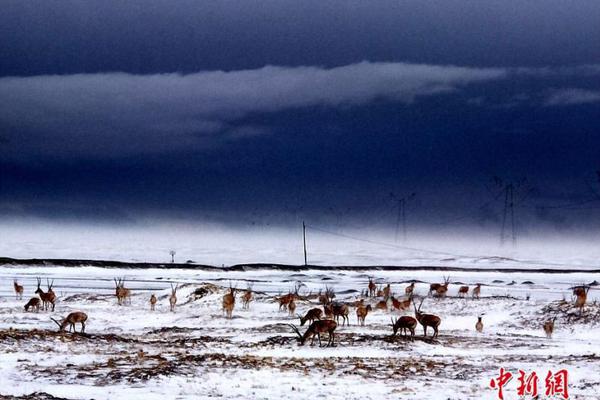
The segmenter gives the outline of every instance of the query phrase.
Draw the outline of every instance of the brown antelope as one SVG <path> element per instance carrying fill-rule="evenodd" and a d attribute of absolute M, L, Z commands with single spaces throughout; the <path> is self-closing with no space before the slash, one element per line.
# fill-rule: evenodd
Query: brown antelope
<path fill-rule="evenodd" d="M 40 299 L 38 298 L 31 298 L 28 302 L 24 307 L 25 308 L 25 312 L 29 312 L 29 308 L 31 308 L 37 312 L 39 312 L 40 304 Z"/>
<path fill-rule="evenodd" d="M 72 312 L 65 318 L 60 322 L 52 318 L 51 318 L 59 327 L 59 331 L 65 331 L 66 326 L 69 325 L 69 332 L 71 332 L 71 328 L 76 333 L 75 323 L 81 323 L 81 333 L 85 333 L 85 323 L 88 318 L 87 314 L 80 312 Z"/>
<path fill-rule="evenodd" d="M 482 316 L 479 316 L 476 325 L 475 324 L 476 331 L 481 333 L 483 331 L 483 327 Z"/>
<path fill-rule="evenodd" d="M 300 325 L 303 326 L 308 321 L 311 323 L 315 321 L 316 320 L 320 320 L 323 314 L 323 311 L 319 308 L 315 308 L 311 309 L 306 313 L 304 317 L 297 315 L 300 319 Z"/>
<path fill-rule="evenodd" d="M 409 308 L 411 304 L 412 300 L 412 293 L 407 299 L 403 300 L 398 300 L 394 297 L 392 296 L 391 298 L 392 304 L 395 309 L 401 310 L 405 310 Z"/>
<path fill-rule="evenodd" d="M 52 307 L 52 311 L 54 311 L 55 307 L 56 296 L 52 289 L 53 284 L 54 280 L 50 283 L 47 278 L 47 287 L 48 291 L 44 292 L 41 288 L 41 278 L 37 278 L 37 288 L 35 293 L 38 294 L 42 302 L 43 308 L 45 310 L 47 310 L 50 304 Z"/>
<path fill-rule="evenodd" d="M 335 297 L 335 293 L 334 290 L 326 285 L 325 293 L 323 294 L 322 295 L 320 291 L 319 294 L 319 303 L 323 305 L 323 306 L 332 302 Z"/>
<path fill-rule="evenodd" d="M 339 323 L 339 318 L 342 317 L 342 327 L 344 324 L 349 325 L 349 308 L 346 304 L 340 303 L 333 303 L 332 302 L 331 307 L 333 314 L 334 319 Z"/>
<path fill-rule="evenodd" d="M 438 337 L 438 328 L 441 323 L 441 319 L 437 316 L 432 314 L 425 314 L 420 311 L 423 301 L 422 299 L 418 309 L 413 301 L 413 304 L 415 313 L 415 317 L 419 323 L 423 326 L 424 332 L 424 336 L 427 337 L 427 327 L 432 327 L 434 331 L 433 338 Z"/>
<path fill-rule="evenodd" d="M 372 309 L 371 305 L 359 305 L 356 310 L 357 318 L 359 325 L 364 326 L 366 317 L 368 314 Z"/>
<path fill-rule="evenodd" d="M 469 287 L 470 286 L 461 286 L 459 289 L 458 293 L 459 297 L 466 297 L 468 295 Z"/>
<path fill-rule="evenodd" d="M 333 319 L 334 314 L 333 313 L 333 307 L 332 303 L 328 303 L 330 304 L 326 304 L 323 306 L 324 312 L 325 317 L 329 319 Z"/>
<path fill-rule="evenodd" d="M 586 304 L 587 298 L 587 294 L 590 288 L 589 286 L 578 286 L 573 289 L 573 293 L 576 297 L 575 302 L 575 307 L 580 309 L 580 314 L 582 314 L 583 313 L 585 304 Z"/>
<path fill-rule="evenodd" d="M 479 299 L 480 297 L 481 289 L 481 285 L 479 282 L 472 291 L 472 297 L 475 298 Z"/>
<path fill-rule="evenodd" d="M 16 299 L 18 299 L 22 300 L 23 294 L 24 289 L 23 286 L 18 284 L 17 280 L 14 280 L 13 282 L 14 290 L 16 295 Z"/>
<path fill-rule="evenodd" d="M 150 303 L 151 311 L 155 311 L 155 306 L 157 302 L 157 296 L 156 298 L 155 294 L 152 294 L 150 298 Z"/>
<path fill-rule="evenodd" d="M 296 308 L 296 304 L 293 298 L 292 299 L 288 305 L 288 311 L 290 316 L 293 316 L 295 313 Z"/>
<path fill-rule="evenodd" d="M 222 305 L 223 311 L 226 315 L 227 318 L 232 318 L 232 313 L 234 308 L 235 302 L 235 291 L 236 289 L 230 286 L 230 290 L 228 294 L 227 292 L 223 297 Z"/>
<path fill-rule="evenodd" d="M 368 292 L 370 297 L 375 297 L 377 287 L 372 278 L 369 278 L 368 288 Z"/>
<path fill-rule="evenodd" d="M 177 302 L 177 298 L 176 294 L 178 287 L 178 283 L 174 288 L 171 283 L 171 287 L 172 291 L 171 294 L 169 298 L 170 307 L 170 311 L 173 312 L 175 311 L 175 307 Z"/>
<path fill-rule="evenodd" d="M 415 282 L 413 282 L 405 288 L 405 295 L 409 296 L 413 293 L 415 285 Z"/>
<path fill-rule="evenodd" d="M 118 305 L 122 305 L 126 303 L 132 304 L 131 303 L 131 293 L 130 289 L 126 288 L 125 287 L 125 283 L 124 279 L 120 278 L 118 280 L 114 277 L 115 287 L 115 294 L 117 298 L 118 304 Z"/>
<path fill-rule="evenodd" d="M 445 297 L 448 291 L 448 286 L 450 282 L 450 278 L 448 277 L 449 278 L 444 277 L 444 284 L 441 284 L 436 290 L 436 295 L 439 297 Z"/>
<path fill-rule="evenodd" d="M 390 284 L 387 284 L 382 291 L 382 294 L 385 299 L 388 299 L 386 298 L 390 297 L 391 292 L 391 288 Z"/>
<path fill-rule="evenodd" d="M 249 309 L 250 303 L 253 300 L 252 287 L 253 286 L 249 285 L 244 293 L 242 297 L 242 305 L 243 309 Z"/>
<path fill-rule="evenodd" d="M 376 309 L 379 310 L 387 311 L 388 309 L 388 304 L 387 300 L 380 300 L 382 301 L 378 301 L 375 306 Z"/>
<path fill-rule="evenodd" d="M 546 321 L 543 325 L 543 328 L 547 338 L 549 339 L 553 337 L 552 336 L 554 329 L 554 325 L 556 318 L 556 316 L 551 320 Z"/>
<path fill-rule="evenodd" d="M 402 335 L 406 335 L 407 331 L 409 331 L 411 335 L 411 339 L 413 339 L 415 335 L 415 331 L 417 324 L 417 320 L 410 316 L 402 316 L 395 320 L 392 319 L 393 336 L 395 336 L 399 329 Z"/>
<path fill-rule="evenodd" d="M 314 337 L 316 333 L 319 342 L 319 346 L 322 346 L 320 334 L 327 332 L 329 336 L 328 341 L 326 347 L 335 346 L 335 329 L 337 328 L 337 324 L 334 320 L 319 320 L 315 321 L 311 324 L 303 335 L 301 335 L 297 327 L 291 324 L 290 325 L 294 331 L 298 336 L 299 345 L 303 345 L 309 337 L 311 340 L 311 345 L 315 344 L 314 343 Z"/>
<path fill-rule="evenodd" d="M 292 293 L 288 293 L 287 295 L 282 296 L 278 299 L 279 303 L 279 310 L 281 311 L 283 310 L 284 311 L 288 309 L 289 302 L 290 303 L 293 299 L 294 295 Z"/>

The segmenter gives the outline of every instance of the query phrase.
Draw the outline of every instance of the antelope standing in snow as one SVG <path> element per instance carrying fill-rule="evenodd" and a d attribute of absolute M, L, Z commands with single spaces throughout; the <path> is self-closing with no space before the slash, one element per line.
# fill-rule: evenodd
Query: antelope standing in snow
<path fill-rule="evenodd" d="M 115 283 L 115 296 L 117 297 L 118 305 L 122 305 L 126 303 L 131 304 L 131 292 L 129 288 L 125 288 L 125 283 L 124 279 L 120 278 L 119 279 L 113 278 Z"/>
<path fill-rule="evenodd" d="M 481 285 L 479 282 L 472 291 L 472 297 L 475 298 L 479 299 L 480 297 L 481 289 Z"/>
<path fill-rule="evenodd" d="M 155 306 L 157 302 L 157 296 L 156 298 L 155 294 L 152 294 L 150 298 L 150 303 L 151 311 L 155 311 Z"/>
<path fill-rule="evenodd" d="M 420 311 L 423 301 L 422 299 L 418 309 L 413 301 L 413 304 L 415 313 L 415 317 L 419 323 L 423 326 L 424 332 L 424 336 L 427 336 L 427 327 L 432 327 L 434 331 L 433 338 L 438 337 L 438 328 L 441 323 L 441 319 L 437 316 L 432 314 L 425 314 Z"/>
<path fill-rule="evenodd" d="M 333 315 L 334 319 L 339 323 L 339 318 L 342 317 L 342 327 L 344 324 L 349 325 L 349 308 L 346 304 L 340 303 L 333 303 L 331 304 L 331 308 Z"/>
<path fill-rule="evenodd" d="M 413 282 L 405 288 L 405 294 L 406 296 L 410 296 L 413 293 L 415 285 L 415 282 Z"/>
<path fill-rule="evenodd" d="M 51 318 L 59 327 L 59 331 L 65 331 L 66 326 L 69 325 L 69 332 L 71 332 L 71 328 L 75 333 L 76 331 L 75 324 L 80 322 L 81 326 L 81 333 L 85 333 L 85 323 L 88 318 L 87 314 L 80 312 L 72 312 L 65 318 L 60 322 L 52 318 Z"/>
<path fill-rule="evenodd" d="M 52 307 L 52 311 L 54 311 L 55 307 L 56 296 L 52 289 L 53 284 L 54 280 L 50 283 L 47 278 L 47 292 L 44 292 L 41 288 L 41 278 L 37 278 L 37 288 L 35 293 L 38 294 L 42 302 L 43 308 L 45 310 L 47 310 L 50 304 Z"/>
<path fill-rule="evenodd" d="M 556 318 L 556 316 L 551 320 L 546 321 L 543 325 L 543 329 L 548 339 L 552 338 L 552 336 L 554 329 L 554 325 Z"/>
<path fill-rule="evenodd" d="M 575 307 L 580 309 L 580 314 L 582 314 L 583 313 L 585 304 L 586 304 L 587 298 L 587 294 L 590 288 L 590 286 L 579 286 L 574 288 L 573 289 L 573 293 L 576 297 L 575 302 Z"/>
<path fill-rule="evenodd" d="M 313 322 L 308 328 L 303 335 L 299 331 L 297 327 L 291 324 L 290 325 L 294 331 L 298 336 L 299 345 L 303 345 L 309 337 L 311 340 L 311 345 L 315 344 L 314 343 L 314 337 L 316 334 L 320 345 L 318 346 L 322 346 L 320 334 L 327 332 L 329 336 L 328 341 L 326 347 L 335 346 L 335 330 L 337 327 L 337 323 L 332 320 L 324 319 L 326 320 L 318 320 Z"/>
<path fill-rule="evenodd" d="M 479 316 L 476 325 L 475 324 L 476 331 L 481 333 L 483 331 L 483 327 L 482 316 Z"/>
<path fill-rule="evenodd" d="M 369 278 L 368 288 L 368 292 L 370 297 L 375 297 L 377 287 L 372 278 Z"/>
<path fill-rule="evenodd" d="M 178 283 L 174 288 L 172 284 L 171 283 L 171 287 L 172 291 L 171 294 L 169 298 L 170 307 L 170 311 L 173 312 L 175 311 L 175 307 L 177 302 L 177 298 L 176 294 L 178 287 Z"/>
<path fill-rule="evenodd" d="M 372 309 L 371 305 L 359 305 L 356 310 L 357 318 L 359 325 L 364 326 L 366 317 L 368 314 Z"/>
<path fill-rule="evenodd" d="M 386 298 L 390 297 L 391 291 L 391 287 L 389 283 L 383 288 L 382 292 L 384 299 L 388 299 Z"/>
<path fill-rule="evenodd" d="M 232 318 L 232 313 L 234 308 L 235 302 L 235 291 L 236 289 L 230 286 L 229 293 L 225 294 L 223 297 L 222 305 L 223 311 L 226 315 L 227 318 Z"/>
<path fill-rule="evenodd" d="M 41 299 L 33 297 L 35 298 L 31 298 L 25 306 L 24 305 L 25 312 L 29 312 L 29 308 L 31 308 L 37 312 L 39 312 L 40 306 L 40 300 Z"/>
<path fill-rule="evenodd" d="M 303 326 L 308 321 L 311 323 L 315 321 L 316 320 L 320 320 L 322 316 L 323 312 L 320 308 L 314 308 L 312 309 L 311 309 L 306 313 L 304 317 L 300 316 L 298 316 L 300 319 L 300 325 Z"/>
<path fill-rule="evenodd" d="M 253 286 L 249 285 L 244 293 L 242 297 L 242 305 L 243 309 L 249 309 L 250 303 L 253 299 L 252 287 Z"/>
<path fill-rule="evenodd" d="M 436 295 L 439 297 L 445 297 L 448 291 L 448 286 L 450 282 L 450 278 L 448 277 L 449 278 L 444 277 L 444 284 L 441 284 L 436 290 Z"/>
<path fill-rule="evenodd" d="M 417 320 L 410 316 L 402 316 L 395 320 L 392 319 L 393 336 L 395 336 L 400 329 L 401 334 L 406 335 L 406 332 L 409 331 L 411 335 L 411 340 L 415 335 L 415 331 L 417 324 Z"/>
<path fill-rule="evenodd" d="M 458 293 L 459 297 L 466 297 L 468 295 L 469 287 L 470 286 L 461 286 L 459 289 Z"/>
<path fill-rule="evenodd" d="M 403 300 L 398 300 L 392 296 L 391 298 L 392 304 L 395 309 L 401 310 L 405 310 L 409 308 L 411 304 L 412 298 L 412 293 L 407 299 Z"/>
<path fill-rule="evenodd" d="M 17 280 L 14 280 L 13 282 L 14 290 L 16 295 L 16 299 L 18 299 L 22 300 L 23 296 L 23 292 L 24 290 L 23 286 L 18 284 Z"/>

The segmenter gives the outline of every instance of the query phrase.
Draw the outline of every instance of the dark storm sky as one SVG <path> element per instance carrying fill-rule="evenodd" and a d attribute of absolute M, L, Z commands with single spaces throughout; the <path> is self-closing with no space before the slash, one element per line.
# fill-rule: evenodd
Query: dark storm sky
<path fill-rule="evenodd" d="M 77 219 L 82 218 L 132 221 L 141 216 L 203 218 L 244 223 L 286 223 L 305 218 L 394 224 L 391 191 L 398 196 L 417 192 L 410 205 L 413 222 L 426 225 L 455 220 L 460 224 L 496 223 L 502 206 L 493 177 L 501 177 L 504 182 L 528 179 L 518 190 L 527 198 L 519 204 L 521 215 L 557 228 L 586 225 L 600 203 L 595 203 L 600 153 L 600 5 L 597 1 L 443 1 L 338 2 L 310 1 L 216 2 L 174 1 L 3 1 L 0 21 L 0 215 Z"/>

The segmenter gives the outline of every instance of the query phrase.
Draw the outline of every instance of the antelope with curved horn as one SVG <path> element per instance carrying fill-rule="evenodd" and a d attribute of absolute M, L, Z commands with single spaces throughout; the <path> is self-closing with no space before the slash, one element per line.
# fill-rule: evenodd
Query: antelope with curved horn
<path fill-rule="evenodd" d="M 356 310 L 357 318 L 359 325 L 364 326 L 366 317 L 371 310 L 372 312 L 372 308 L 371 305 L 364 305 L 362 304 L 358 306 Z"/>
<path fill-rule="evenodd" d="M 170 307 L 170 311 L 173 312 L 175 311 L 175 307 L 177 302 L 177 298 L 176 294 L 178 287 L 178 283 L 174 288 L 172 284 L 171 283 L 171 287 L 172 291 L 171 294 L 169 298 Z"/>
<path fill-rule="evenodd" d="M 312 308 L 306 313 L 304 317 L 297 315 L 300 319 L 300 325 L 303 326 L 308 320 L 311 324 L 316 320 L 321 320 L 322 314 L 323 316 L 323 311 L 319 308 Z"/>
<path fill-rule="evenodd" d="M 16 279 L 13 282 L 14 289 L 16 297 L 16 299 L 22 300 L 23 296 L 24 289 L 22 285 L 19 285 Z"/>
<path fill-rule="evenodd" d="M 80 322 L 81 326 L 81 333 L 85 333 L 85 323 L 88 318 L 87 314 L 80 312 L 72 312 L 65 318 L 60 322 L 52 318 L 51 318 L 59 327 L 59 331 L 65 331 L 66 326 L 69 325 L 69 332 L 73 331 L 76 332 L 75 324 Z"/>
<path fill-rule="evenodd" d="M 328 341 L 326 347 L 335 346 L 335 330 L 337 327 L 337 323 L 332 320 L 324 319 L 326 320 L 317 320 L 310 324 L 310 325 L 303 335 L 299 331 L 297 327 L 289 323 L 289 325 L 294 331 L 298 336 L 299 345 L 303 345 L 309 337 L 311 340 L 311 345 L 315 344 L 314 343 L 314 336 L 316 335 L 319 342 L 319 346 L 322 346 L 321 339 L 321 333 L 327 332 L 329 336 Z"/>
<path fill-rule="evenodd" d="M 416 325 L 417 327 L 417 320 L 410 316 L 402 316 L 395 320 L 391 319 L 393 331 L 393 336 L 395 336 L 399 330 L 404 337 L 409 330 L 411 336 L 411 340 L 414 340 Z"/>
<path fill-rule="evenodd" d="M 427 328 L 432 327 L 434 331 L 433 338 L 438 337 L 438 328 L 441 323 L 441 318 L 435 315 L 431 314 L 421 313 L 421 308 L 424 298 L 420 304 L 418 308 L 417 307 L 413 300 L 413 303 L 415 315 L 416 320 L 423 326 L 424 332 L 424 336 L 427 337 Z"/>
<path fill-rule="evenodd" d="M 117 297 L 118 305 L 122 305 L 127 303 L 131 305 L 131 292 L 129 288 L 125 288 L 125 280 L 122 278 L 113 278 L 115 285 L 115 296 Z"/>
<path fill-rule="evenodd" d="M 445 297 L 448 291 L 448 286 L 450 282 L 450 277 L 446 278 L 445 276 L 444 279 L 444 284 L 442 284 L 436 289 L 436 293 L 437 297 Z"/>
<path fill-rule="evenodd" d="M 47 292 L 44 292 L 41 288 L 41 278 L 37 278 L 37 288 L 35 293 L 38 294 L 42 302 L 43 308 L 45 310 L 49 309 L 49 305 L 51 305 L 51 310 L 54 311 L 55 307 L 56 296 L 52 289 L 54 283 L 54 279 L 51 284 L 47 278 Z"/>
<path fill-rule="evenodd" d="M 242 305 L 243 309 L 249 309 L 250 304 L 253 299 L 252 286 L 253 285 L 248 285 L 247 288 L 242 297 Z"/>
<path fill-rule="evenodd" d="M 35 298 L 31 298 L 25 306 L 24 305 L 25 312 L 29 312 L 29 308 L 31 308 L 37 312 L 39 312 L 40 306 L 40 300 L 41 299 L 33 297 Z"/>
<path fill-rule="evenodd" d="M 235 288 L 230 286 L 230 290 L 228 294 L 227 292 L 223 297 L 222 305 L 223 311 L 226 315 L 226 317 L 231 319 L 235 303 Z"/>
<path fill-rule="evenodd" d="M 406 296 L 410 296 L 413 293 L 415 285 L 415 282 L 413 282 L 405 288 L 405 294 Z"/>
<path fill-rule="evenodd" d="M 151 311 L 155 311 L 155 306 L 157 302 L 157 296 L 156 298 L 155 294 L 152 294 L 150 298 L 150 303 Z"/>

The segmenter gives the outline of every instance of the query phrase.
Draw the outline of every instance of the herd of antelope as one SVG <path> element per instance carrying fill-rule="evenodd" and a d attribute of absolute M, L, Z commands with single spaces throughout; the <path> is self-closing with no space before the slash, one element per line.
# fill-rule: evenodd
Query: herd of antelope
<path fill-rule="evenodd" d="M 311 345 L 316 335 L 321 346 L 321 333 L 328 333 L 327 346 L 335 346 L 335 331 L 341 319 L 341 326 L 349 325 L 350 307 L 355 307 L 358 325 L 364 326 L 368 314 L 374 309 L 385 311 L 407 311 L 413 306 L 414 316 L 406 315 L 390 319 L 394 337 L 400 331 L 401 335 L 414 339 L 416 327 L 421 324 L 425 338 L 429 327 L 433 330 L 432 338 L 438 337 L 441 318 L 436 315 L 422 312 L 421 308 L 426 298 L 422 298 L 418 306 L 414 299 L 415 281 L 405 287 L 403 300 L 396 298 L 389 284 L 379 288 L 371 277 L 359 300 L 349 303 L 335 301 L 335 291 L 327 285 L 324 292 L 302 296 L 299 293 L 299 286 L 285 295 L 276 296 L 275 300 L 279 305 L 279 310 L 289 313 L 290 317 L 299 317 L 301 326 L 310 323 L 303 335 L 295 325 L 289 323 L 301 345 L 311 338 Z M 32 297 L 24 306 L 25 312 L 47 310 L 54 311 L 57 297 L 53 290 L 54 281 L 46 280 L 46 292 L 41 287 L 41 278 L 37 278 L 37 288 L 34 293 L 40 297 Z M 75 331 L 75 324 L 81 324 L 81 333 L 85 332 L 85 323 L 88 317 L 85 313 L 77 311 L 69 314 L 60 321 L 51 318 L 59 327 L 60 331 L 64 331 L 68 325 L 70 330 Z M 125 287 L 125 280 L 121 278 L 114 278 L 115 286 L 115 295 L 118 305 L 131 304 L 131 290 Z M 232 318 L 235 305 L 237 288 L 230 286 L 222 300 L 222 309 L 226 318 Z M 575 307 L 583 314 L 590 285 L 580 285 L 572 288 Z M 444 277 L 444 283 L 430 283 L 428 295 L 437 298 L 443 298 L 447 295 L 450 282 L 450 277 Z M 303 316 L 296 313 L 297 301 L 308 302 L 315 299 L 321 307 L 310 308 Z M 254 298 L 252 288 L 250 284 L 241 295 L 242 309 L 248 309 Z M 178 286 L 171 285 L 171 294 L 168 298 L 171 312 L 175 312 Z M 543 329 L 547 337 L 552 338 L 556 316 L 543 324 Z M 23 298 L 24 287 L 14 280 L 14 289 L 17 300 Z M 478 283 L 471 289 L 471 298 L 480 299 L 482 284 Z M 471 287 L 464 285 L 458 288 L 457 296 L 463 298 L 468 297 Z M 149 301 L 151 311 L 155 311 L 158 300 L 155 294 L 151 294 Z M 482 314 L 477 319 L 475 326 L 477 332 L 483 332 Z"/>

